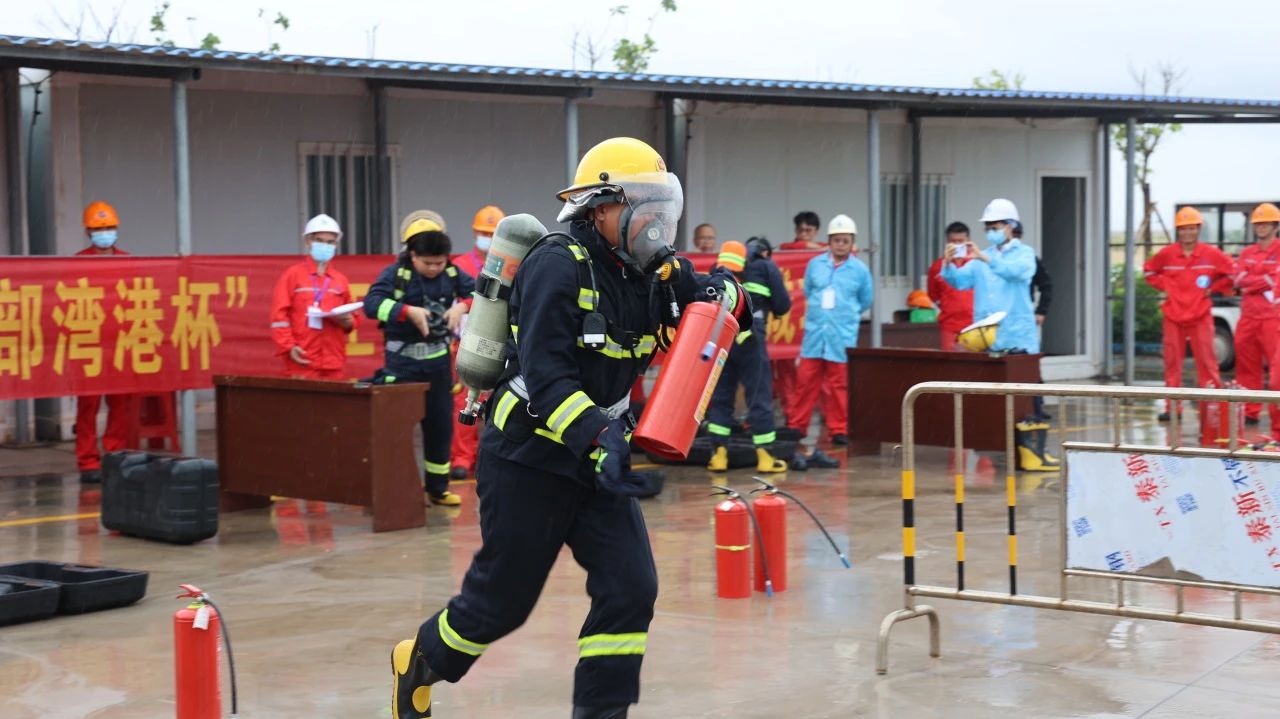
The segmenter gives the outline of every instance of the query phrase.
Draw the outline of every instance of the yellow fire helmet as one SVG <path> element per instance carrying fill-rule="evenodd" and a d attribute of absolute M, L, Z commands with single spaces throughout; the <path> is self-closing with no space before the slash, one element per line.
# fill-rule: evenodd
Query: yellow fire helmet
<path fill-rule="evenodd" d="M 957 336 L 957 342 L 965 349 L 976 352 L 986 352 L 991 350 L 995 343 L 997 335 L 998 325 L 1006 316 L 1006 312 L 1002 311 L 991 314 L 987 317 L 968 326 L 959 332 Z"/>
<path fill-rule="evenodd" d="M 400 225 L 400 236 L 402 243 L 406 243 L 411 237 L 422 232 L 433 231 L 447 232 L 447 228 L 444 220 L 440 214 L 430 210 L 418 210 L 410 213 L 403 219 Z"/>

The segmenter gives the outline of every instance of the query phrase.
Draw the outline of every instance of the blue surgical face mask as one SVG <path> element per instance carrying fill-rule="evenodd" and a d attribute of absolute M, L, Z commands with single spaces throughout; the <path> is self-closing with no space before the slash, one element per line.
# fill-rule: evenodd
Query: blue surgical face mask
<path fill-rule="evenodd" d="M 93 245 L 98 248 L 103 249 L 109 248 L 116 244 L 118 237 L 118 231 L 113 229 L 111 230 L 99 230 L 90 232 L 90 238 Z"/>
<path fill-rule="evenodd" d="M 312 241 L 310 244 L 310 255 L 313 260 L 318 263 L 326 263 L 332 260 L 336 253 L 336 244 L 331 244 Z"/>
<path fill-rule="evenodd" d="M 492 242 L 492 236 L 476 235 L 475 240 L 475 248 L 481 252 L 486 252 L 490 249 Z"/>
<path fill-rule="evenodd" d="M 994 228 L 986 230 L 986 238 L 989 243 L 993 245 L 998 245 L 1004 243 L 1006 239 L 1003 229 Z"/>

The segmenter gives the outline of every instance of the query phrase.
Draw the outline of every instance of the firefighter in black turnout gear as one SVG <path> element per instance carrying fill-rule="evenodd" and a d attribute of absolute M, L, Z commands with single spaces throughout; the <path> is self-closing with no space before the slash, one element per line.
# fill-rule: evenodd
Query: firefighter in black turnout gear
<path fill-rule="evenodd" d="M 527 254 L 516 275 L 508 309 L 513 339 L 507 346 L 507 369 L 485 408 L 488 427 L 481 439 L 477 473 L 482 545 L 464 578 L 460 593 L 393 650 L 393 715 L 398 719 L 430 716 L 430 686 L 437 681 L 458 682 L 490 645 L 519 627 L 530 614 L 563 544 L 587 572 L 591 607 L 579 634 L 572 716 L 576 719 L 620 719 L 639 698 L 639 676 L 658 587 L 656 569 L 637 497 L 653 493 L 643 474 L 630 472 L 629 435 L 634 423 L 628 411 L 630 389 L 676 319 L 671 311 L 695 300 L 718 301 L 726 295 L 740 323 L 751 324 L 749 300 L 730 274 L 696 275 L 687 259 L 673 257 L 671 246 L 684 201 L 679 182 L 649 145 L 631 138 L 611 138 L 594 147 L 580 160 L 574 185 L 557 194 L 566 204 L 558 219 L 569 222 L 568 234 L 549 233 Z"/>
<path fill-rule="evenodd" d="M 378 321 L 384 334 L 384 367 L 374 376 L 374 381 L 382 383 L 429 382 L 421 428 L 423 440 L 425 490 L 430 504 L 455 507 L 461 503 L 460 497 L 448 490 L 450 450 L 453 426 L 453 407 L 450 347 L 452 334 L 469 308 L 475 280 L 450 263 L 451 242 L 443 230 L 443 224 L 434 213 L 422 212 L 410 216 L 402 228 L 403 252 L 396 262 L 383 270 L 370 288 L 364 300 L 364 309 L 367 316 Z"/>
<path fill-rule="evenodd" d="M 745 245 L 735 241 L 726 242 L 722 247 L 716 265 L 734 273 L 750 297 L 753 310 L 753 325 L 739 332 L 710 401 L 706 428 L 716 447 L 707 468 L 715 472 L 729 469 L 727 444 L 731 434 L 737 387 L 742 385 L 748 406 L 748 420 L 757 457 L 757 472 L 776 473 L 787 470 L 787 462 L 772 456 L 772 445 L 776 440 L 771 369 L 767 352 L 768 315 L 781 316 L 791 311 L 791 299 L 780 270 L 770 258 L 772 247 L 764 237 L 752 237 Z"/>

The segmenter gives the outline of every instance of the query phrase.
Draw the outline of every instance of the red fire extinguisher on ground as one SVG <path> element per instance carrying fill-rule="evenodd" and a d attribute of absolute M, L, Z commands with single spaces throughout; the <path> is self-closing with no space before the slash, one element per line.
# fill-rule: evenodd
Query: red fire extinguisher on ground
<path fill-rule="evenodd" d="M 747 598 L 751 596 L 750 527 L 747 511 L 744 505 L 735 499 L 726 499 L 715 506 L 714 512 L 717 585 L 717 596 L 721 598 Z"/>
<path fill-rule="evenodd" d="M 736 319 L 730 314 L 727 300 L 717 304 L 706 302 L 689 303 L 686 307 L 652 393 L 633 435 L 634 443 L 647 452 L 674 461 L 684 460 L 687 456 L 739 329 Z"/>
<path fill-rule="evenodd" d="M 772 591 L 777 592 L 785 591 L 787 587 L 787 557 L 786 520 L 787 500 L 775 493 L 768 493 L 758 496 L 752 503 L 752 507 L 760 528 L 761 540 L 754 549 L 754 590 L 760 592 L 766 591 L 765 565 L 769 566 L 769 578 L 772 582 Z"/>
<path fill-rule="evenodd" d="M 185 591 L 177 598 L 190 598 L 192 602 L 174 614 L 174 646 L 176 709 L 176 719 L 221 719 L 221 686 L 219 666 L 220 640 L 225 644 L 230 668 L 232 695 L 231 717 L 236 717 L 238 712 L 234 667 L 227 630 L 218 610 L 206 593 L 193 585 L 178 585 Z"/>
<path fill-rule="evenodd" d="M 1241 402 L 1233 404 L 1225 401 L 1198 402 L 1200 417 L 1200 443 L 1202 447 L 1225 449 L 1229 448 L 1230 438 L 1230 414 L 1235 413 L 1237 439 L 1244 433 L 1244 406 Z M 1218 389 L 1217 385 L 1210 380 L 1204 387 L 1208 389 Z M 1239 385 L 1233 382 L 1226 385 L 1225 389 L 1240 389 Z"/>

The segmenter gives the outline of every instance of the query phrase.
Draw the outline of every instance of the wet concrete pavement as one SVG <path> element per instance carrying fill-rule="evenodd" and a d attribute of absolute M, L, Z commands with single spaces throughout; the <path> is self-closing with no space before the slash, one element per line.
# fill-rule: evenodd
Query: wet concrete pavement
<path fill-rule="evenodd" d="M 710 483 L 726 479 L 695 468 L 670 471 L 663 495 L 643 503 L 660 574 L 661 591 L 644 666 L 642 697 L 633 717 L 1280 717 L 1280 636 L 1052 611 L 941 600 L 942 657 L 929 659 L 923 619 L 900 625 L 893 633 L 888 676 L 873 673 L 879 620 L 903 604 L 898 457 L 887 446 L 881 455 L 845 459 L 842 469 L 787 474 L 785 486 L 814 507 L 855 564 L 844 570 L 820 533 L 797 511 L 789 514 L 790 589 L 770 599 L 719 600 L 715 594 Z M 218 538 L 185 548 L 107 534 L 97 526 L 98 490 L 80 488 L 65 447 L 40 450 L 0 450 L 0 479 L 0 562 L 36 558 L 150 570 L 149 596 L 134 607 L 0 628 L 0 717 L 160 718 L 174 716 L 171 624 L 177 584 L 191 581 L 209 591 L 228 615 L 238 673 L 241 717 L 384 717 L 389 715 L 387 653 L 453 594 L 479 542 L 473 483 L 453 485 L 465 500 L 461 510 L 427 509 L 426 528 L 374 535 L 361 508 L 281 499 L 272 509 L 223 515 Z M 491 648 L 462 683 L 436 690 L 435 717 L 568 717 L 577 630 L 588 608 L 583 572 L 565 551 L 529 623 Z M 968 586 L 1002 592 L 1007 582 L 1003 459 L 991 455 L 995 465 L 974 460 L 967 478 Z M 922 582 L 944 585 L 954 581 L 954 511 L 949 450 L 922 447 L 918 467 L 918 573 Z M 1059 489 L 1057 475 L 1019 476 L 1020 590 L 1050 594 L 1057 590 Z M 1101 438 L 1108 413 L 1097 403 L 1053 408 L 1069 439 Z M 1166 432 L 1147 405 L 1125 410 L 1126 433 L 1160 443 Z M 1230 611 L 1230 598 L 1188 591 L 1188 609 Z M 1172 591 L 1150 586 L 1130 590 L 1132 602 L 1172 606 Z M 1280 599 L 1246 601 L 1249 616 L 1280 619 Z M 1079 579 L 1071 586 L 1081 597 L 1107 599 L 1111 585 Z M 748 487 L 751 473 L 739 470 L 726 477 L 735 486 Z"/>

